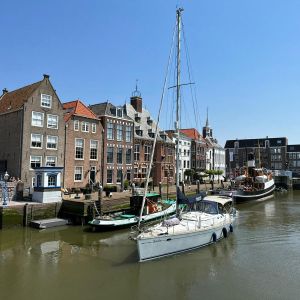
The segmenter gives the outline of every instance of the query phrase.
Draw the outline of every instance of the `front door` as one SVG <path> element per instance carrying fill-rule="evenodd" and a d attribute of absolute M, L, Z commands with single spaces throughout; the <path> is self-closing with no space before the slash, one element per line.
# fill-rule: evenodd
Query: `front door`
<path fill-rule="evenodd" d="M 93 185 L 95 184 L 96 176 L 96 166 L 92 166 L 90 170 L 90 184 Z"/>

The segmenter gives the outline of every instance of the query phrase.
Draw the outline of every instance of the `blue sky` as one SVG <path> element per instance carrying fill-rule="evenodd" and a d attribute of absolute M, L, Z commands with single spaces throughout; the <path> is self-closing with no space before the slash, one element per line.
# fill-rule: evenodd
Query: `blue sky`
<path fill-rule="evenodd" d="M 176 6 L 184 6 L 183 18 L 197 99 L 197 119 L 203 126 L 206 116 L 206 107 L 209 107 L 210 124 L 213 128 L 215 137 L 224 145 L 226 139 L 287 136 L 290 144 L 300 143 L 300 136 L 297 124 L 300 107 L 300 1 L 294 0 L 226 0 L 200 0 L 180 1 L 164 0 L 56 1 L 27 1 L 3 0 L 1 4 L 0 33 L 0 87 L 12 90 L 41 79 L 43 73 L 50 74 L 50 78 L 62 102 L 80 98 L 87 104 L 91 104 L 108 100 L 116 104 L 123 104 L 128 101 L 135 86 L 136 78 L 146 107 L 156 117 L 161 93 L 175 19 Z M 183 101 L 182 127 L 191 127 L 196 125 L 189 92 L 190 88 L 184 88 Z M 168 96 L 163 112 L 162 128 L 171 127 L 172 98 Z M 188 81 L 183 71 L 183 83 Z"/>

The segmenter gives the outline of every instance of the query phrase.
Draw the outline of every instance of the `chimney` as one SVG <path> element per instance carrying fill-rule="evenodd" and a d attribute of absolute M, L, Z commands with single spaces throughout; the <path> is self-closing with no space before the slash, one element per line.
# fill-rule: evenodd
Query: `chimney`
<path fill-rule="evenodd" d="M 43 74 L 44 79 L 49 79 L 50 76 L 47 74 Z"/>
<path fill-rule="evenodd" d="M 8 91 L 5 87 L 2 91 L 3 93 L 3 95 L 7 93 L 8 93 Z"/>
<path fill-rule="evenodd" d="M 142 98 L 138 96 L 133 96 L 130 98 L 130 102 L 131 104 L 137 112 L 141 113 L 142 111 Z"/>
<path fill-rule="evenodd" d="M 142 101 L 141 92 L 138 90 L 137 83 L 138 80 L 136 80 L 136 88 L 134 92 L 132 93 L 132 97 L 130 98 L 130 102 L 131 104 L 137 112 L 142 113 Z"/>

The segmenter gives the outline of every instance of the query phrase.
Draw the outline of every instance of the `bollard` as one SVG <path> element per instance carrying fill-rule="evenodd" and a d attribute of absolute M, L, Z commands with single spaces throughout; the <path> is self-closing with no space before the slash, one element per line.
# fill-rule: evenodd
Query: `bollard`
<path fill-rule="evenodd" d="M 196 181 L 197 185 L 197 194 L 201 193 L 200 192 L 200 181 L 198 180 Z"/>

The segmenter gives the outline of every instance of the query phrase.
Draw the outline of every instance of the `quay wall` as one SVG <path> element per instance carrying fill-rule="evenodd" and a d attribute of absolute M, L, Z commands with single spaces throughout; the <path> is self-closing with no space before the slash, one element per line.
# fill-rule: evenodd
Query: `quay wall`
<path fill-rule="evenodd" d="M 21 204 L 15 205 L 10 205 L 5 207 L 3 206 L 0 207 L 0 229 L 12 227 L 17 226 L 28 226 L 31 220 L 35 220 L 51 218 L 57 217 L 61 206 L 60 201 L 55 203 L 40 204 L 32 203 L 27 203 L 20 205 Z"/>

